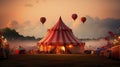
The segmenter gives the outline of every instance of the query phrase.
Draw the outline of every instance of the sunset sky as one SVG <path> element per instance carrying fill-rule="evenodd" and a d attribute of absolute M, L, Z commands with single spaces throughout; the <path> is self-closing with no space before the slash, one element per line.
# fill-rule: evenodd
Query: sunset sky
<path fill-rule="evenodd" d="M 46 34 L 47 30 L 48 29 L 52 27 L 58 20 L 60 16 L 61 16 L 65 24 L 69 26 L 72 30 L 73 28 L 73 33 L 79 38 L 94 38 L 103 37 L 108 35 L 107 33 L 108 31 L 112 31 L 115 33 L 120 33 L 120 9 L 119 4 L 120 6 L 120 0 L 0 0 L 0 28 L 9 27 L 16 30 L 18 32 L 22 35 L 27 36 L 35 36 L 36 38 L 41 37 L 42 37 Z M 42 17 L 43 16 L 47 17 L 45 18 L 47 19 L 45 24 L 43 26 L 40 22 L 40 17 Z M 75 22 L 71 17 L 72 13 L 76 13 L 78 16 L 77 20 Z M 81 17 L 84 16 L 88 19 L 87 20 L 84 24 L 80 22 L 80 17 Z"/>

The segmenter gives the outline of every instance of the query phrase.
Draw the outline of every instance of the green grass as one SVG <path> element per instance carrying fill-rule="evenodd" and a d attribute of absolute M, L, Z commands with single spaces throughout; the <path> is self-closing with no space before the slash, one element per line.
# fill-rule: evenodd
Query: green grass
<path fill-rule="evenodd" d="M 10 58 L 6 60 L 0 60 L 0 67 L 119 67 L 120 65 L 120 61 L 118 61 L 110 59 L 105 58 L 105 57 L 93 55 L 89 55 L 73 54 L 63 54 L 59 55 L 51 54 L 42 54 L 38 55 L 14 55 L 10 56 Z"/>

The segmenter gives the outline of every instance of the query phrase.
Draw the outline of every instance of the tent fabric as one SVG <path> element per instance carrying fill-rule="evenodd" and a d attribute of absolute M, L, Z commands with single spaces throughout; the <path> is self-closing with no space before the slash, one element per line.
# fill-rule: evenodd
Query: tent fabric
<path fill-rule="evenodd" d="M 64 44 L 68 45 L 66 44 L 72 44 L 76 45 L 80 44 L 78 45 L 82 44 L 82 42 L 74 36 L 73 31 L 72 33 L 72 29 L 71 29 L 67 26 L 65 25 L 61 18 L 61 16 L 58 21 L 52 28 L 48 29 L 47 35 L 42 39 L 38 42 L 38 45 L 42 44 L 53 45 L 59 44 L 60 45 L 66 45 Z"/>

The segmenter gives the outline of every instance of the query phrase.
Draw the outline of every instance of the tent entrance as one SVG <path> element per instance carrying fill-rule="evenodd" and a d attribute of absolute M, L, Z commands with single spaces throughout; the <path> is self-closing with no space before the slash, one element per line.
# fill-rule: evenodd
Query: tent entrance
<path fill-rule="evenodd" d="M 43 53 L 54 54 L 62 54 L 71 53 L 71 51 L 70 51 L 68 46 L 56 46 L 46 45 L 42 45 L 38 48 L 41 50 L 39 51 Z M 70 47 L 71 47 L 71 46 L 70 45 Z"/>

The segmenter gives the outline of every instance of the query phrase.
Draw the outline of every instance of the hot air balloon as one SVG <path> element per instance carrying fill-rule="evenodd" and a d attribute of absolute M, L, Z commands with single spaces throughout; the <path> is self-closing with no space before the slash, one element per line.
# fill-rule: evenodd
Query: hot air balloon
<path fill-rule="evenodd" d="M 86 17 L 81 17 L 81 21 L 84 23 L 86 21 Z"/>
<path fill-rule="evenodd" d="M 72 19 L 75 21 L 77 18 L 78 17 L 77 14 L 72 14 Z"/>
<path fill-rule="evenodd" d="M 46 18 L 45 17 L 41 17 L 40 20 L 42 24 L 44 24 L 46 20 Z"/>

